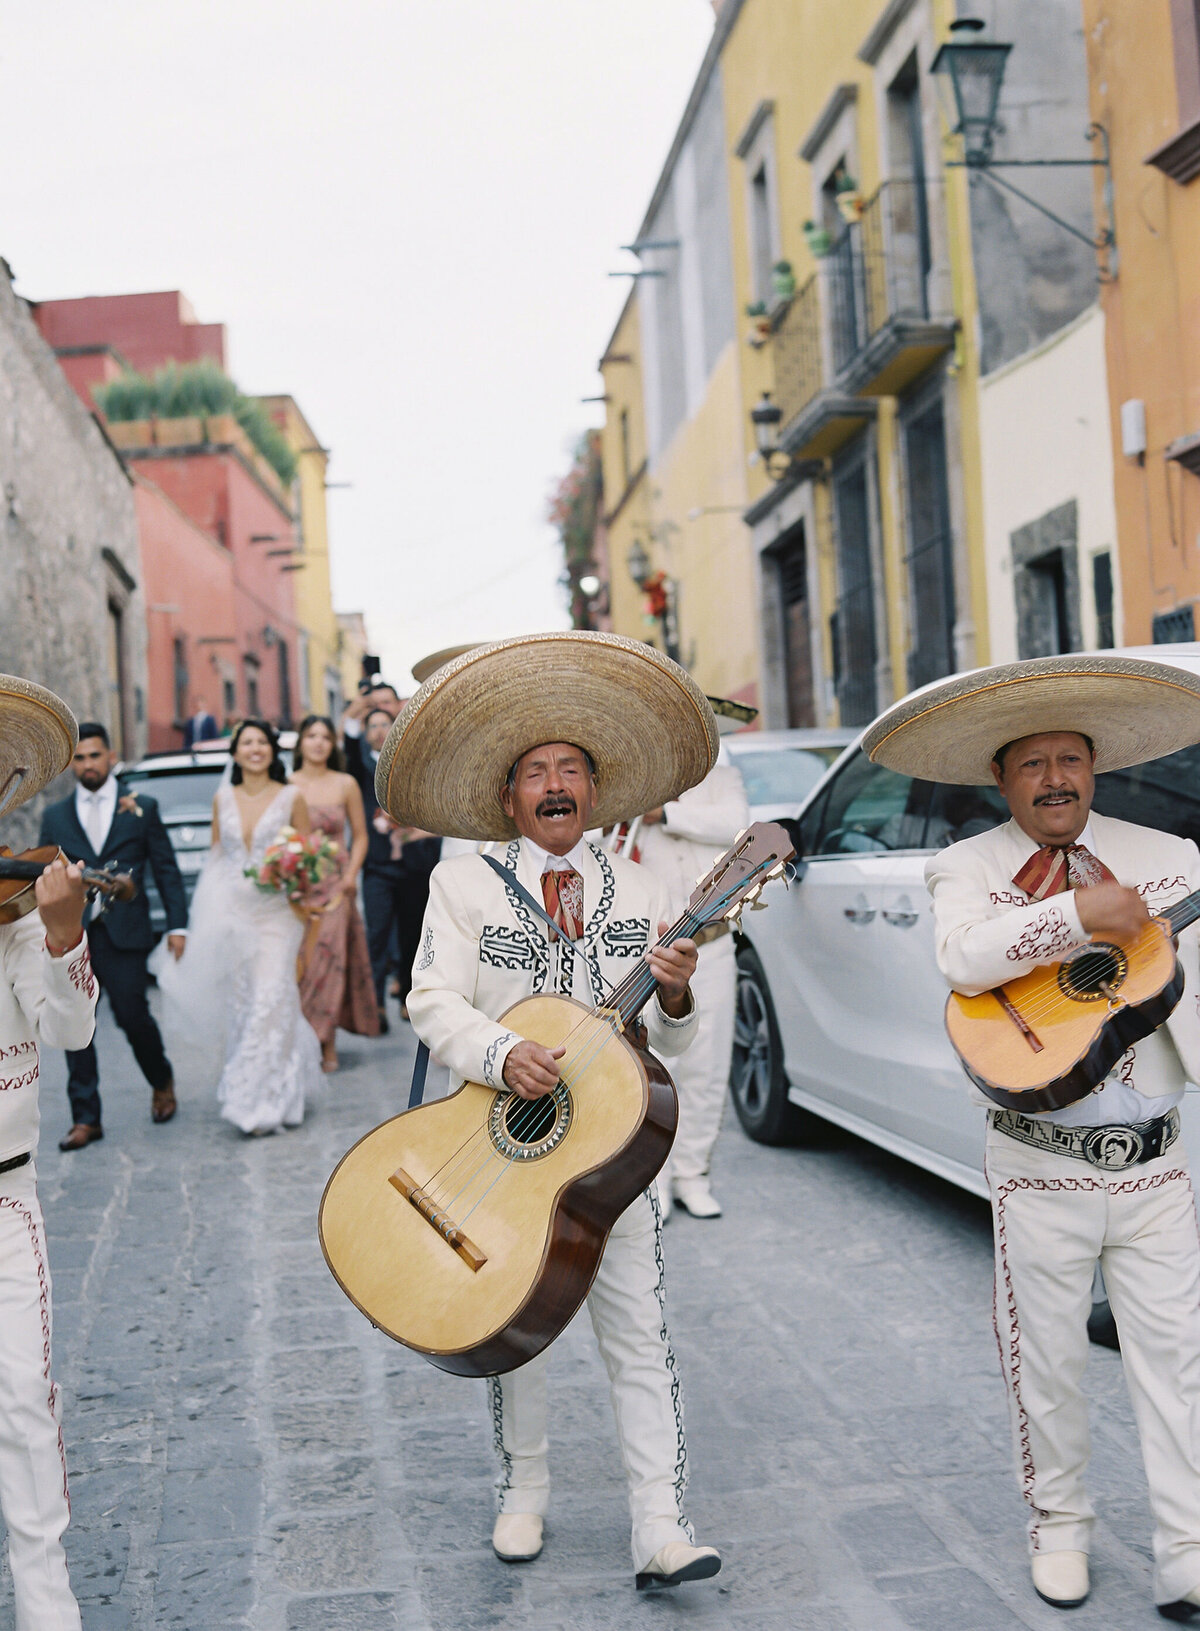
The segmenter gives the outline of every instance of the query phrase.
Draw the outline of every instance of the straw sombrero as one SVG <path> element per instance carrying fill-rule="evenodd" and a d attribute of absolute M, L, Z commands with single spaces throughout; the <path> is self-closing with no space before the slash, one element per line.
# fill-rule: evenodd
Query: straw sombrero
<path fill-rule="evenodd" d="M 0 814 L 7 814 L 31 798 L 70 765 L 78 737 L 76 719 L 64 702 L 51 691 L 18 677 L 0 673 Z"/>
<path fill-rule="evenodd" d="M 378 800 L 396 822 L 442 835 L 479 841 L 514 838 L 517 832 L 499 800 L 509 769 L 521 755 L 546 742 L 566 741 L 587 750 L 597 769 L 597 802 L 591 824 L 605 828 L 665 803 L 702 780 L 715 763 L 718 741 L 716 721 L 705 695 L 681 667 L 647 644 L 606 633 L 574 631 L 522 636 L 476 646 L 437 668 L 396 718 L 380 755 L 375 782 Z"/>
<path fill-rule="evenodd" d="M 896 704 L 872 724 L 863 736 L 862 747 L 873 761 L 920 779 L 967 785 L 990 783 L 993 756 L 1006 743 L 1029 735 L 1057 731 L 1081 732 L 1092 739 L 1096 752 L 1095 769 L 1099 773 L 1146 762 L 1200 741 L 1200 677 L 1166 664 L 1105 654 L 1065 654 L 981 669 L 929 686 Z"/>

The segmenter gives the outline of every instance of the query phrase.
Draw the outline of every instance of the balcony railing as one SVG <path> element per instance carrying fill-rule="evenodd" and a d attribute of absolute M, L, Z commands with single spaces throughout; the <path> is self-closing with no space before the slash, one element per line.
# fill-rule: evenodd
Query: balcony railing
<path fill-rule="evenodd" d="M 847 225 L 824 258 L 823 267 L 828 282 L 833 369 L 839 375 L 893 317 L 929 319 L 926 279 L 930 266 L 930 239 L 924 182 L 894 180 L 883 183 L 864 205 L 859 219 Z"/>
<path fill-rule="evenodd" d="M 815 273 L 797 292 L 773 337 L 775 400 L 782 411 L 784 425 L 789 424 L 820 390 L 824 382 L 821 308 L 819 287 L 820 275 Z"/>

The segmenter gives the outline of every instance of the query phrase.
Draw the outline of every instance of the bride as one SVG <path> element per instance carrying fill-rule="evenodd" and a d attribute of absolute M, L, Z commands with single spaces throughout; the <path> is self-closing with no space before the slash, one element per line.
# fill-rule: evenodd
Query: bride
<path fill-rule="evenodd" d="M 288 783 L 274 730 L 262 720 L 244 720 L 231 739 L 231 778 L 219 788 L 213 803 L 213 844 L 193 897 L 186 950 L 177 965 L 166 962 L 157 975 L 170 1016 L 201 1044 L 223 1040 L 223 1061 L 216 1093 L 223 1117 L 246 1134 L 264 1134 L 301 1124 L 307 1099 L 318 1083 L 320 1052 L 318 1039 L 301 1012 L 295 965 L 305 929 L 282 894 L 262 893 L 244 873 L 248 864 L 260 865 L 268 847 L 288 827 L 307 834 L 311 825 L 301 790 Z"/>

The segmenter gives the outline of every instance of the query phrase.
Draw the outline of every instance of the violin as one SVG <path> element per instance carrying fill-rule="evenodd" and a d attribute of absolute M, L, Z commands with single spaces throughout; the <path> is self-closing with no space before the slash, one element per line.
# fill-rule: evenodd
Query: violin
<path fill-rule="evenodd" d="M 0 844 L 0 925 L 15 922 L 36 908 L 35 883 L 46 868 L 55 861 L 69 859 L 56 844 L 32 848 L 15 857 L 8 846 Z M 115 862 L 103 870 L 83 869 L 82 878 L 88 900 L 101 894 L 106 905 L 109 899 L 128 901 L 136 896 L 137 886 L 132 875 L 114 871 Z"/>

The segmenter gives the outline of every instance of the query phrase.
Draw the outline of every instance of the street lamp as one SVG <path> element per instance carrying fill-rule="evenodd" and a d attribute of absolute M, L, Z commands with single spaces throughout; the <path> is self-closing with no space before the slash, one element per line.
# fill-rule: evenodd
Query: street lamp
<path fill-rule="evenodd" d="M 782 420 L 782 408 L 770 401 L 770 392 L 764 390 L 757 404 L 751 409 L 750 416 L 754 430 L 757 449 L 764 462 L 769 462 L 772 455 L 780 451 L 778 445 L 778 428 Z"/>
<path fill-rule="evenodd" d="M 950 39 L 940 47 L 930 67 L 949 88 L 946 114 L 954 135 L 962 137 L 963 159 L 946 161 L 947 168 L 965 168 L 994 187 L 1011 194 L 1105 257 L 1099 271 L 1102 282 L 1116 276 L 1116 246 L 1112 199 L 1112 177 L 1107 131 L 1095 122 L 1085 132 L 1086 139 L 1100 144 L 1099 157 L 1067 158 L 994 159 L 992 150 L 999 125 L 997 110 L 1011 45 L 980 38 L 985 26 L 978 18 L 961 18 L 950 25 Z M 997 172 L 1017 168 L 1081 167 L 1100 167 L 1106 172 L 1103 193 L 1104 224 L 1090 236 Z"/>
<path fill-rule="evenodd" d="M 594 599 L 599 593 L 602 587 L 600 579 L 592 573 L 579 578 L 579 590 L 589 600 Z"/>
<path fill-rule="evenodd" d="M 978 18 L 961 18 L 950 25 L 950 39 L 939 48 L 930 70 L 949 79 L 957 119 L 952 131 L 963 137 L 964 162 L 971 168 L 984 168 L 990 160 L 997 124 L 997 109 L 1008 56 L 1013 46 L 978 38 L 986 26 Z"/>
<path fill-rule="evenodd" d="M 651 561 L 640 540 L 635 539 L 626 556 L 626 563 L 630 576 L 636 587 L 643 588 L 651 575 Z"/>

